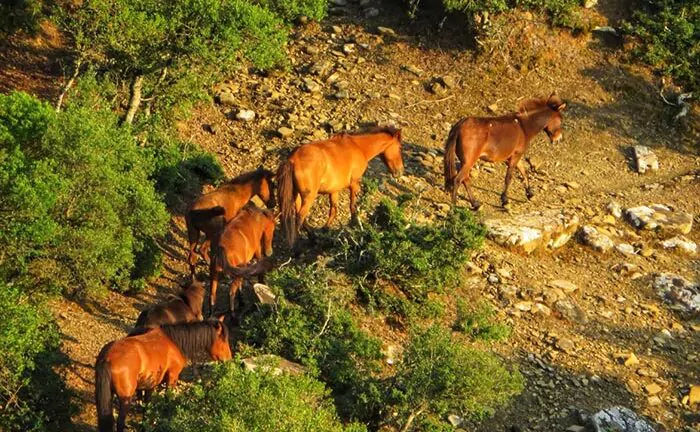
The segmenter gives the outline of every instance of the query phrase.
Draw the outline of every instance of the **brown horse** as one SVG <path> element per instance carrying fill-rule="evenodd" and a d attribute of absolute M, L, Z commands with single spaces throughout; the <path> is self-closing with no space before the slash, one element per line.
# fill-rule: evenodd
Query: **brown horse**
<path fill-rule="evenodd" d="M 202 311 L 202 307 L 205 291 L 203 284 L 198 281 L 194 281 L 187 286 L 183 291 L 176 296 L 172 296 L 166 301 L 149 308 L 141 312 L 136 322 L 135 327 L 151 328 L 166 324 L 175 324 L 199 321 L 203 320 Z"/>
<path fill-rule="evenodd" d="M 272 244 L 275 226 L 275 217 L 272 211 L 261 209 L 253 205 L 246 205 L 234 219 L 227 223 L 222 232 L 213 239 L 211 245 L 212 258 L 210 268 L 211 287 L 210 304 L 210 314 L 213 314 L 219 278 L 222 273 L 233 275 L 234 279 L 230 288 L 230 309 L 233 313 L 236 293 L 242 285 L 243 278 L 255 275 L 259 275 L 266 270 L 266 265 L 250 266 L 246 268 L 234 267 L 247 264 L 254 258 L 260 263 L 264 255 L 269 257 L 272 253 Z"/>
<path fill-rule="evenodd" d="M 553 143 L 561 139 L 562 112 L 567 105 L 553 93 L 546 99 L 532 99 L 522 102 L 517 113 L 492 118 L 474 117 L 463 118 L 453 126 L 446 141 L 444 165 L 445 183 L 445 190 L 451 193 L 453 203 L 456 203 L 458 189 L 461 184 L 465 186 L 473 209 L 477 211 L 481 204 L 472 194 L 470 171 L 478 159 L 494 162 L 507 161 L 507 169 L 504 189 L 501 196 L 501 202 L 504 207 L 508 204 L 507 192 L 513 175 L 513 170 L 517 167 L 523 179 L 528 200 L 533 196 L 526 170 L 521 159 L 527 150 L 529 143 L 536 134 L 543 130 Z M 460 159 L 461 167 L 457 174 L 455 158 Z"/>
<path fill-rule="evenodd" d="M 194 281 L 197 258 L 195 251 L 200 235 L 200 231 L 205 233 L 205 244 L 201 250 L 205 260 L 210 261 L 207 253 L 209 249 L 208 244 L 214 236 L 222 230 L 226 223 L 233 219 L 244 205 L 248 203 L 253 196 L 257 196 L 270 208 L 274 208 L 275 204 L 272 181 L 275 174 L 268 170 L 258 168 L 257 170 L 241 175 L 215 190 L 200 197 L 192 204 L 185 216 L 187 227 L 189 243 L 189 252 L 188 261 L 190 265 L 191 276 Z"/>
<path fill-rule="evenodd" d="M 370 160 L 379 155 L 392 174 L 399 176 L 403 173 L 403 162 L 401 154 L 401 131 L 392 127 L 384 127 L 353 133 L 344 133 L 323 141 L 310 143 L 298 147 L 278 169 L 278 199 L 281 209 L 281 222 L 290 246 L 295 245 L 299 230 L 304 224 L 305 220 L 318 193 L 329 195 L 330 209 L 326 226 L 330 226 L 337 214 L 337 204 L 340 191 L 349 187 L 351 219 L 356 220 L 357 214 L 356 202 L 361 180 Z"/>
<path fill-rule="evenodd" d="M 112 432 L 114 420 L 112 413 L 112 395 L 116 394 L 119 400 L 119 415 L 117 425 L 117 432 L 123 432 L 130 404 L 137 390 L 142 389 L 150 392 L 164 381 L 170 387 L 175 385 L 181 372 L 188 360 L 201 353 L 207 353 L 215 361 L 232 359 L 227 327 L 219 320 L 201 322 L 165 326 L 151 329 L 141 329 L 141 333 L 111 342 L 104 346 L 98 355 L 95 366 L 95 393 L 98 421 L 98 431 L 103 432 Z"/>

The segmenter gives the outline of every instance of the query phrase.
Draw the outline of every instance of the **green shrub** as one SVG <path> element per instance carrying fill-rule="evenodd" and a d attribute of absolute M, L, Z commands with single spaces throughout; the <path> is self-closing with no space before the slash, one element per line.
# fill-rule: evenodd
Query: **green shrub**
<path fill-rule="evenodd" d="M 110 111 L 72 104 L 66 111 L 57 114 L 45 104 L 23 93 L 0 95 L 0 212 L 7 216 L 0 219 L 0 275 L 5 280 L 13 280 L 33 290 L 46 290 L 52 287 L 67 294 L 88 295 L 101 293 L 108 286 L 123 290 L 142 285 L 142 281 L 134 281 L 132 277 L 146 278 L 156 267 L 158 249 L 153 246 L 153 240 L 162 237 L 167 229 L 168 215 L 151 182 L 152 162 L 147 152 L 137 145 L 129 129 L 118 125 L 118 120 Z"/>
<path fill-rule="evenodd" d="M 694 0 L 651 0 L 641 3 L 639 8 L 635 10 L 631 20 L 623 25 L 623 30 L 628 34 L 638 39 L 639 45 L 632 53 L 641 60 L 655 67 L 661 72 L 672 77 L 682 84 L 686 86 L 688 91 L 700 91 L 700 3 Z"/>
<path fill-rule="evenodd" d="M 548 16 L 553 25 L 578 30 L 584 29 L 585 25 L 580 13 L 581 2 L 577 0 L 442 0 L 442 6 L 446 12 L 459 12 L 465 14 L 469 22 L 473 21 L 472 16 L 504 12 L 518 8 L 543 12 Z M 410 15 L 415 15 L 420 9 L 434 6 L 433 2 L 425 2 L 421 5 L 421 0 L 407 0 Z"/>
<path fill-rule="evenodd" d="M 492 414 L 498 408 L 523 390 L 523 379 L 519 372 L 506 369 L 498 358 L 492 354 L 469 348 L 452 338 L 449 331 L 436 326 L 431 326 L 412 335 L 397 371 L 393 393 L 394 405 L 400 414 L 400 422 L 409 429 L 411 423 L 423 415 L 442 417 L 449 413 L 455 413 L 464 417 L 481 418 Z"/>
<path fill-rule="evenodd" d="M 140 83 L 143 96 L 149 98 L 152 109 L 162 110 L 176 104 L 204 98 L 208 86 L 227 73 L 231 73 L 240 63 L 241 57 L 248 60 L 256 67 L 266 70 L 286 63 L 285 45 L 287 40 L 287 29 L 283 21 L 269 11 L 246 0 L 204 0 L 193 2 L 188 0 L 160 1 L 121 0 L 86 0 L 77 7 L 58 7 L 56 19 L 60 27 L 73 41 L 76 61 L 90 64 L 94 69 L 99 70 L 116 82 Z M 132 86 L 128 104 L 138 111 L 141 101 Z M 133 117 L 126 115 L 125 120 L 131 124 Z"/>
<path fill-rule="evenodd" d="M 32 304 L 19 288 L 0 281 L 0 405 L 0 430 L 9 431 L 30 431 L 51 430 L 48 415 L 49 410 L 56 411 L 65 405 L 64 401 L 68 399 L 68 394 L 46 394 L 49 385 L 56 385 L 51 368 L 46 361 L 58 348 L 60 340 L 57 326 L 44 306 Z M 47 405 L 46 398 L 53 398 L 52 403 Z M 61 419 L 54 418 L 54 425 Z"/>
<path fill-rule="evenodd" d="M 275 354 L 303 364 L 315 372 L 331 388 L 339 410 L 343 418 L 371 422 L 375 420 L 382 408 L 380 384 L 374 375 L 378 370 L 381 357 L 381 342 L 358 327 L 348 309 L 349 302 L 354 298 L 352 288 L 340 281 L 320 263 L 307 266 L 300 264 L 287 266 L 268 275 L 268 283 L 279 291 L 279 304 L 275 307 L 264 307 L 246 316 L 241 328 L 244 341 L 256 347 L 262 352 Z"/>
<path fill-rule="evenodd" d="M 321 21 L 326 15 L 328 7 L 328 0 L 257 0 L 256 3 L 274 12 L 279 16 L 290 22 L 302 16 Z"/>
<path fill-rule="evenodd" d="M 339 421 L 323 384 L 305 375 L 294 376 L 286 374 L 275 376 L 269 373 L 246 371 L 232 361 L 214 366 L 201 383 L 189 386 L 176 394 L 169 392 L 164 396 L 156 396 L 149 405 L 143 421 L 145 432 L 183 432 L 204 430 L 214 432 L 272 432 L 283 431 L 356 432 L 367 431 L 363 426 L 356 424 L 344 426 Z"/>
<path fill-rule="evenodd" d="M 42 0 L 7 0 L 0 3 L 0 40 L 3 35 L 9 35 L 20 29 L 31 32 L 37 31 L 39 22 L 43 15 Z"/>
<path fill-rule="evenodd" d="M 496 341 L 506 339 L 510 336 L 510 328 L 507 326 L 494 321 L 494 311 L 493 307 L 484 301 L 472 306 L 462 299 L 457 299 L 457 316 L 453 328 L 467 334 L 473 338 L 488 341 Z"/>
<path fill-rule="evenodd" d="M 334 265 L 339 268 L 346 269 L 359 285 L 365 289 L 372 285 L 389 283 L 398 287 L 413 301 L 425 302 L 429 293 L 455 289 L 463 278 L 462 269 L 469 259 L 471 250 L 480 246 L 485 234 L 483 226 L 477 223 L 469 211 L 457 208 L 444 220 L 431 225 L 421 225 L 410 222 L 404 214 L 403 208 L 385 199 L 377 206 L 365 227 L 347 231 L 336 246 L 341 248 L 342 253 L 336 254 Z"/>

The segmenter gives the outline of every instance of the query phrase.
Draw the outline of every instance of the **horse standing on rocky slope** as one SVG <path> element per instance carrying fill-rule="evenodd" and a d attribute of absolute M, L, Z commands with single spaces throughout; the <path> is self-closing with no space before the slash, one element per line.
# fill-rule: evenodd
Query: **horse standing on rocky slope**
<path fill-rule="evenodd" d="M 130 404 L 137 390 L 144 390 L 149 393 L 164 381 L 170 387 L 175 385 L 187 361 L 201 353 L 207 353 L 213 361 L 231 360 L 232 355 L 229 343 L 229 329 L 219 320 L 164 326 L 151 329 L 142 329 L 125 338 L 111 342 L 104 346 L 98 355 L 95 366 L 95 396 L 98 420 L 98 431 L 103 432 L 113 432 L 112 395 L 116 394 L 119 400 L 119 415 L 117 425 L 117 432 L 123 432 Z"/>
<path fill-rule="evenodd" d="M 531 99 L 520 103 L 519 112 L 498 117 L 467 117 L 458 121 L 451 129 L 445 145 L 444 171 L 446 191 L 451 194 L 453 204 L 456 203 L 459 185 L 464 185 L 473 209 L 478 210 L 481 205 L 475 198 L 471 190 L 471 169 L 478 159 L 494 162 L 507 161 L 507 168 L 504 190 L 501 195 L 501 202 L 504 207 L 508 204 L 507 194 L 514 170 L 517 166 L 523 180 L 528 200 L 532 198 L 533 194 L 522 158 L 526 151 L 530 142 L 535 135 L 544 130 L 553 144 L 562 138 L 562 112 L 567 105 L 553 92 L 548 99 Z M 456 157 L 462 165 L 458 173 L 456 167 Z"/>
<path fill-rule="evenodd" d="M 235 218 L 227 224 L 221 232 L 211 240 L 211 253 L 210 276 L 211 281 L 210 304 L 210 314 L 212 314 L 215 306 L 218 283 L 221 273 L 234 276 L 230 289 L 230 311 L 233 312 L 236 294 L 242 285 L 243 278 L 261 274 L 268 270 L 269 263 L 262 261 L 264 255 L 269 257 L 272 253 L 272 244 L 275 226 L 275 216 L 271 211 L 262 209 L 250 204 L 243 208 Z M 254 258 L 258 260 L 257 264 L 246 267 L 234 267 L 246 265 Z"/>
<path fill-rule="evenodd" d="M 278 183 L 278 200 L 280 204 L 282 226 L 290 246 L 295 245 L 299 230 L 303 225 L 317 194 L 328 194 L 330 206 L 326 227 L 330 226 L 337 214 L 337 204 L 340 190 L 348 188 L 350 192 L 350 211 L 354 221 L 357 216 L 356 203 L 362 177 L 368 166 L 368 161 L 379 155 L 392 174 L 400 176 L 404 168 L 401 152 L 401 130 L 391 127 L 371 129 L 355 133 L 343 133 L 326 140 L 303 145 L 294 150 L 287 160 L 281 164 L 277 172 Z"/>
<path fill-rule="evenodd" d="M 271 210 L 275 205 L 275 199 L 272 181 L 275 175 L 271 171 L 259 168 L 254 171 L 240 175 L 217 189 L 198 198 L 190 207 L 185 216 L 188 234 L 189 246 L 188 262 L 190 266 L 191 277 L 194 281 L 197 258 L 195 251 L 200 235 L 200 231 L 205 233 L 206 238 L 201 250 L 204 259 L 209 262 L 209 244 L 213 237 L 219 233 L 229 221 L 231 221 L 250 200 L 254 196 L 258 196 Z"/>

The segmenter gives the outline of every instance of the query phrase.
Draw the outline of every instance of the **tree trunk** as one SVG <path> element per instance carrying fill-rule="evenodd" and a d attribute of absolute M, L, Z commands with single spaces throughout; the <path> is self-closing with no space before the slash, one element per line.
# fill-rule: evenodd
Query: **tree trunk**
<path fill-rule="evenodd" d="M 73 85 L 75 80 L 79 75 L 82 64 L 82 59 L 77 59 L 75 66 L 74 71 L 71 77 L 65 85 L 57 101 L 56 106 L 56 112 L 60 112 L 64 98 L 67 93 Z"/>
<path fill-rule="evenodd" d="M 422 404 L 419 409 L 415 410 L 417 411 L 412 411 L 408 417 L 405 424 L 404 425 L 401 429 L 400 432 L 407 432 L 409 431 L 412 424 L 416 417 L 418 417 L 425 409 L 426 408 L 424 404 Z"/>
<path fill-rule="evenodd" d="M 144 76 L 140 74 L 134 77 L 131 88 L 131 95 L 126 115 L 123 121 L 128 124 L 132 124 L 136 113 L 138 109 L 141 102 L 143 80 Z"/>

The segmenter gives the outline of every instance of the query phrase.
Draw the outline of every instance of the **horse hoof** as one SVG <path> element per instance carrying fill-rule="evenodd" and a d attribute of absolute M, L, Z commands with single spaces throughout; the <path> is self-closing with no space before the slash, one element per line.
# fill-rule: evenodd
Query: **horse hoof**
<path fill-rule="evenodd" d="M 528 200 L 531 200 L 534 196 L 534 192 L 531 191 L 533 190 L 526 190 L 526 196 Z"/>
<path fill-rule="evenodd" d="M 473 203 L 472 201 L 472 210 L 474 211 L 478 211 L 480 209 L 481 205 L 482 204 L 478 201 L 474 201 Z"/>

